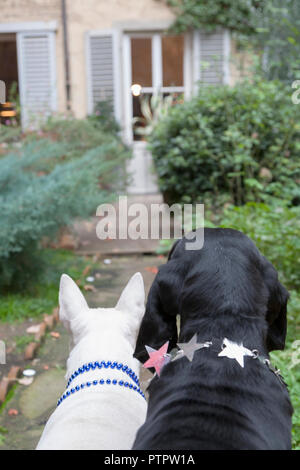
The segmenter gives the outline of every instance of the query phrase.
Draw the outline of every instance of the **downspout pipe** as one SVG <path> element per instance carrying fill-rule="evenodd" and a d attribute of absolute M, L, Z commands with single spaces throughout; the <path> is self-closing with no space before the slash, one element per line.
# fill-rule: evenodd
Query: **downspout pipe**
<path fill-rule="evenodd" d="M 61 8 L 62 18 L 63 34 L 64 56 L 65 81 L 66 93 L 66 103 L 67 111 L 71 111 L 71 89 L 70 74 L 69 51 L 68 37 L 67 20 L 67 9 L 66 0 L 61 0 Z"/>

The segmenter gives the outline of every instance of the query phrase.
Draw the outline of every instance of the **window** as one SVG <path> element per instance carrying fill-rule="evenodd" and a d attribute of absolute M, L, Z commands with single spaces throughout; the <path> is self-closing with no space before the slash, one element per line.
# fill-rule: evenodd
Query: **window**
<path fill-rule="evenodd" d="M 183 63 L 184 43 L 183 36 L 162 36 L 162 55 L 163 87 L 183 87 Z"/>
<path fill-rule="evenodd" d="M 149 104 L 152 94 L 162 93 L 165 96 L 171 93 L 180 94 L 184 92 L 184 35 L 139 34 L 130 36 L 131 64 L 131 82 L 132 104 L 132 118 L 142 118 L 143 114 L 141 105 L 142 99 L 146 97 Z M 135 131 L 136 127 L 141 125 L 141 121 L 133 127 L 134 140 L 141 140 L 142 137 Z"/>
<path fill-rule="evenodd" d="M 143 87 L 152 87 L 152 43 L 151 38 L 140 38 L 131 38 L 132 72 L 132 83 L 141 85 Z"/>

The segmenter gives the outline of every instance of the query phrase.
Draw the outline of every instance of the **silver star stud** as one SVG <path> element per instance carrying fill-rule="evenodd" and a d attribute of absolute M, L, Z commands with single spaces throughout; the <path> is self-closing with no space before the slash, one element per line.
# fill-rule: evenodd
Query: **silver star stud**
<path fill-rule="evenodd" d="M 197 334 L 195 334 L 190 340 L 189 342 L 185 343 L 177 343 L 178 347 L 182 350 L 184 355 L 188 358 L 189 361 L 192 361 L 194 356 L 195 351 L 196 351 L 204 347 L 208 347 L 208 343 L 197 343 Z"/>
<path fill-rule="evenodd" d="M 235 359 L 240 365 L 243 369 L 244 365 L 244 356 L 253 356 L 253 353 L 248 349 L 244 347 L 242 343 L 238 344 L 229 340 L 225 337 L 223 341 L 224 349 L 217 355 L 227 357 L 231 359 Z"/>

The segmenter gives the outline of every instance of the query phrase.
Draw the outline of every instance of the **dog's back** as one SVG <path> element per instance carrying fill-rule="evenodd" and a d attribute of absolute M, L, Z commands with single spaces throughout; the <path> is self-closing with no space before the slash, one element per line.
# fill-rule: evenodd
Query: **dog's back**
<path fill-rule="evenodd" d="M 150 397 L 146 422 L 138 431 L 133 449 L 214 450 L 291 449 L 291 406 L 288 393 L 285 387 L 267 368 L 251 358 L 245 358 L 245 368 L 241 368 L 238 363 L 228 363 L 228 360 L 218 357 L 214 350 L 204 349 L 195 353 L 195 358 L 191 363 L 185 358 L 171 363 L 164 367 L 159 378 L 154 378 L 149 388 Z"/>
<path fill-rule="evenodd" d="M 140 365 L 133 355 L 138 329 L 144 313 L 144 286 L 141 274 L 137 272 L 127 284 L 115 308 L 90 308 L 78 287 L 68 275 L 62 275 L 59 294 L 60 310 L 60 318 L 71 334 L 72 348 L 67 363 L 67 386 L 58 401 L 57 407 L 49 418 L 37 447 L 38 450 L 47 449 L 101 450 L 114 449 L 131 449 L 137 430 L 145 420 L 147 404 L 138 380 Z"/>
<path fill-rule="evenodd" d="M 234 360 L 218 356 L 220 349 L 220 341 L 226 337 L 252 350 L 257 349 L 261 356 L 268 358 L 269 351 L 273 349 L 283 349 L 286 335 L 286 308 L 288 293 L 278 280 L 276 270 L 259 252 L 251 240 L 240 232 L 228 229 L 205 229 L 203 250 L 185 251 L 185 239 L 178 242 L 173 249 L 166 265 L 162 266 L 151 288 L 134 355 L 143 362 L 147 359 L 145 344 L 157 349 L 169 339 L 171 349 L 177 345 L 176 315 L 180 315 L 181 324 L 179 342 L 186 343 L 197 332 L 198 342 L 213 341 L 212 347 L 196 351 L 192 363 L 186 357 L 167 364 L 163 369 L 159 378 L 154 378 L 149 388 L 149 402 L 146 422 L 139 431 L 134 445 L 136 449 L 289 449 L 291 445 L 291 420 L 292 410 L 287 389 L 267 366 L 250 357 L 245 358 L 244 369 Z"/>

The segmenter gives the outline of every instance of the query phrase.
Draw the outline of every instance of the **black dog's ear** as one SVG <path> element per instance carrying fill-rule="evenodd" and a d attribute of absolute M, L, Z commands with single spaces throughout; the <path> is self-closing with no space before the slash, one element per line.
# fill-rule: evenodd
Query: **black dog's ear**
<path fill-rule="evenodd" d="M 285 342 L 287 329 L 287 303 L 290 295 L 283 285 L 279 282 L 277 272 L 270 262 L 264 259 L 264 274 L 265 282 L 268 288 L 269 294 L 266 318 L 268 324 L 267 339 L 267 345 L 268 351 L 277 350 L 283 350 L 285 346 Z"/>
<path fill-rule="evenodd" d="M 287 329 L 287 304 L 289 296 L 287 291 L 278 281 L 278 285 L 276 291 L 272 293 L 272 295 L 269 302 L 267 316 L 267 321 L 269 325 L 268 330 L 267 339 L 267 343 L 268 351 L 277 350 L 283 350 L 285 346 L 285 342 Z"/>
<path fill-rule="evenodd" d="M 166 264 L 160 267 L 157 275 L 150 289 L 146 305 L 146 310 L 141 325 L 137 340 L 134 356 L 143 363 L 148 359 L 148 354 L 144 346 L 147 345 L 155 349 L 159 349 L 163 344 L 169 341 L 169 351 L 175 347 L 178 340 L 176 317 L 180 312 L 180 294 L 182 283 L 182 277 L 181 268 L 176 261 L 169 260 Z"/>
<path fill-rule="evenodd" d="M 169 341 L 169 350 L 176 346 L 177 336 L 176 315 L 174 315 L 167 313 L 163 305 L 160 295 L 160 289 L 159 282 L 155 280 L 150 290 L 147 301 L 145 314 L 141 324 L 140 330 L 138 336 L 134 355 L 140 362 L 144 363 L 149 357 L 145 347 L 147 345 L 155 349 L 159 349 L 163 344 Z"/>

